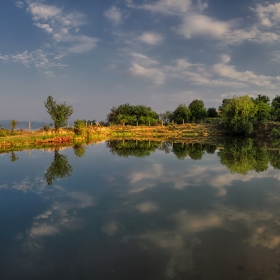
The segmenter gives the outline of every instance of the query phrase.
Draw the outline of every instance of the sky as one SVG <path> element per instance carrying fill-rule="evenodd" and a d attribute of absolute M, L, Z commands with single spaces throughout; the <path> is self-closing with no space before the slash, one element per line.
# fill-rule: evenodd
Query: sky
<path fill-rule="evenodd" d="M 272 99 L 277 95 L 280 84 L 280 2 L 251 0 L 100 0 L 14 0 L 1 0 L 0 13 L 0 120 L 37 121 L 46 121 L 50 120 L 43 103 L 50 94 L 59 103 L 65 101 L 75 109 L 71 119 L 104 120 L 112 107 L 125 103 L 147 105 L 159 114 L 168 110 L 173 111 L 181 103 L 188 105 L 195 99 L 203 100 L 206 108 L 213 107 L 218 108 L 223 99 L 247 94 L 253 97 L 263 93 Z"/>

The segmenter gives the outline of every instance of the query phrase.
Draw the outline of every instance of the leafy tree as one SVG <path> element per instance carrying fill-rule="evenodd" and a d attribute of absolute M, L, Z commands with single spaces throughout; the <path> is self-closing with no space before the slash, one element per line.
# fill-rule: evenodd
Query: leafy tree
<path fill-rule="evenodd" d="M 208 108 L 207 113 L 209 118 L 214 118 L 218 117 L 218 114 L 216 108 L 212 107 L 210 108 Z"/>
<path fill-rule="evenodd" d="M 247 95 L 239 97 L 235 96 L 225 102 L 222 106 L 222 116 L 223 122 L 229 133 L 238 134 L 243 134 L 243 135 L 251 133 L 253 131 L 253 127 L 255 116 L 258 110 L 257 106 L 255 104 L 251 98 Z"/>
<path fill-rule="evenodd" d="M 274 120 L 279 121 L 280 119 L 280 96 L 276 95 L 276 96 L 272 101 L 271 106 L 271 110 L 272 108 L 271 114 Z"/>
<path fill-rule="evenodd" d="M 52 185 L 54 183 L 52 182 L 56 180 L 59 178 L 63 179 L 67 177 L 67 176 L 71 176 L 73 169 L 71 165 L 68 162 L 67 156 L 59 154 L 58 149 L 55 149 L 54 154 L 54 159 L 52 163 L 48 169 L 47 170 L 44 177 L 48 185 Z"/>
<path fill-rule="evenodd" d="M 254 98 L 254 102 L 257 108 L 257 111 L 255 116 L 256 124 L 258 125 L 262 125 L 266 123 L 267 123 L 270 118 L 271 110 L 270 103 L 269 105 L 270 100 L 268 96 L 262 95 L 258 95 L 258 96 L 255 100 Z"/>
<path fill-rule="evenodd" d="M 189 108 L 184 104 L 180 104 L 175 110 L 173 113 L 173 118 L 175 122 L 175 123 L 179 124 L 183 123 L 183 119 L 185 121 L 189 120 L 191 116 L 191 112 Z"/>
<path fill-rule="evenodd" d="M 189 104 L 189 108 L 191 112 L 192 119 L 202 119 L 206 117 L 207 116 L 207 112 L 205 107 L 204 106 L 204 102 L 201 100 L 196 100 L 198 99 L 194 100 Z"/>
<path fill-rule="evenodd" d="M 14 132 L 15 127 L 19 124 L 14 118 L 13 120 L 11 120 L 10 124 L 12 132 Z"/>
<path fill-rule="evenodd" d="M 73 114 L 74 110 L 72 105 L 67 105 L 66 102 L 59 104 L 54 100 L 52 96 L 48 96 L 47 100 L 44 103 L 48 113 L 49 113 L 51 117 L 54 122 L 54 125 L 56 130 L 61 127 L 65 126 L 67 123 L 68 118 Z"/>
<path fill-rule="evenodd" d="M 143 124 L 154 123 L 158 121 L 158 117 L 157 113 L 151 110 L 151 108 L 143 105 L 136 105 L 136 106 L 127 103 L 120 105 L 117 107 L 113 107 L 110 112 L 107 116 L 107 121 L 111 123 L 118 124 L 124 123 L 135 124 Z"/>

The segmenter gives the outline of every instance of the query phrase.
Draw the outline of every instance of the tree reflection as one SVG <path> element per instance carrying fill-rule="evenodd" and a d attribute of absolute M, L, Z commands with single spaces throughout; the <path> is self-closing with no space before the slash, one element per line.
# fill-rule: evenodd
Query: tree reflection
<path fill-rule="evenodd" d="M 190 158 L 194 160 L 201 160 L 204 154 L 204 152 L 206 149 L 207 148 L 203 145 L 198 143 L 195 143 L 190 145 L 191 148 L 189 154 Z"/>
<path fill-rule="evenodd" d="M 84 145 L 80 144 L 75 144 L 73 147 L 75 155 L 78 157 L 82 157 L 84 156 L 86 151 L 86 147 Z"/>
<path fill-rule="evenodd" d="M 58 178 L 63 179 L 69 176 L 71 176 L 73 170 L 72 166 L 68 163 L 68 160 L 66 155 L 59 154 L 58 149 L 55 149 L 54 152 L 54 159 L 52 163 L 46 172 L 44 178 L 49 186 L 53 184 L 53 181 L 57 180 Z"/>
<path fill-rule="evenodd" d="M 174 142 L 172 151 L 179 160 L 184 160 L 189 154 L 191 150 L 190 146 L 184 143 L 175 143 Z"/>
<path fill-rule="evenodd" d="M 252 139 L 235 139 L 226 143 L 223 150 L 217 154 L 220 158 L 220 162 L 224 165 L 233 173 L 239 173 L 245 175 L 250 171 L 254 170 L 257 172 L 262 172 L 268 170 L 269 159 L 267 151 L 265 148 L 262 148 L 255 145 L 254 144 Z"/>
<path fill-rule="evenodd" d="M 10 160 L 11 162 L 15 162 L 19 159 L 16 154 L 12 151 L 10 156 Z"/>
<path fill-rule="evenodd" d="M 107 146 L 110 150 L 112 154 L 116 154 L 122 157 L 134 156 L 137 157 L 144 157 L 149 156 L 153 152 L 159 147 L 159 143 L 157 142 L 149 141 L 145 140 L 145 141 L 132 140 L 122 141 L 113 140 L 107 142 Z"/>

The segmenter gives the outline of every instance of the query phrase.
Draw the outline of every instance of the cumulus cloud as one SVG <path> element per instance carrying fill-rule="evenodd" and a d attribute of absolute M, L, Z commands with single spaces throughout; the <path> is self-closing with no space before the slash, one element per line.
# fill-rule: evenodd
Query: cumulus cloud
<path fill-rule="evenodd" d="M 183 19 L 183 23 L 177 28 L 174 28 L 178 33 L 189 39 L 190 38 L 197 35 L 208 36 L 219 38 L 223 37 L 230 29 L 230 25 L 227 23 L 215 20 L 203 15 L 193 14 L 192 15 L 188 15 Z"/>
<path fill-rule="evenodd" d="M 163 37 L 160 35 L 156 33 L 150 32 L 146 32 L 142 34 L 139 38 L 140 41 L 149 45 L 156 45 L 160 44 L 163 40 Z"/>
<path fill-rule="evenodd" d="M 21 53 L 12 55 L 0 55 L 0 60 L 11 61 L 17 63 L 21 63 L 28 67 L 33 66 L 37 68 L 64 67 L 66 66 L 53 61 L 55 59 L 57 60 L 74 53 L 85 53 L 90 51 L 97 47 L 98 39 L 96 38 L 87 36 L 80 33 L 80 27 L 86 23 L 85 17 L 83 14 L 76 11 L 72 12 L 66 12 L 63 8 L 52 5 L 48 5 L 41 1 L 26 0 L 25 2 L 20 1 L 14 2 L 17 7 L 22 8 L 26 3 L 27 7 L 26 11 L 30 14 L 35 26 L 46 32 L 50 37 L 51 41 L 35 51 L 25 51 Z M 50 49 L 50 51 L 46 51 L 46 49 Z"/>
<path fill-rule="evenodd" d="M 119 25 L 121 23 L 122 19 L 122 15 L 120 9 L 115 6 L 112 6 L 109 10 L 105 11 L 104 16 L 116 25 Z"/>
<path fill-rule="evenodd" d="M 276 3 L 274 4 L 270 4 L 265 6 L 263 5 L 258 4 L 256 7 L 257 8 L 250 8 L 254 11 L 255 11 L 258 16 L 260 20 L 260 24 L 266 27 L 271 27 L 276 24 L 280 21 L 280 3 Z"/>
<path fill-rule="evenodd" d="M 151 12 L 162 13 L 169 14 L 186 13 L 190 8 L 192 3 L 191 0 L 160 0 L 152 4 L 145 4 L 140 8 L 142 8 Z"/>

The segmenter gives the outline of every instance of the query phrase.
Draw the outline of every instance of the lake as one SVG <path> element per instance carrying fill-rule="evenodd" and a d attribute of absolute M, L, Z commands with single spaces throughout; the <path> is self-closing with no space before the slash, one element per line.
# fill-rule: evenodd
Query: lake
<path fill-rule="evenodd" d="M 73 148 L 58 148 L 46 150 L 30 150 L 0 154 L 0 220 L 1 224 L 0 239 L 0 280 L 21 279 L 99 279 L 141 280 L 174 279 L 280 279 L 280 153 L 277 146 L 266 147 L 262 145 L 255 145 L 251 139 L 241 141 L 237 140 L 221 145 L 215 145 L 194 143 L 138 141 L 108 141 L 87 146 L 77 145 Z"/>

